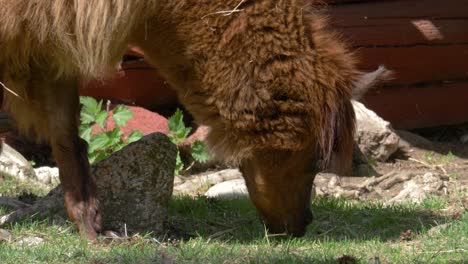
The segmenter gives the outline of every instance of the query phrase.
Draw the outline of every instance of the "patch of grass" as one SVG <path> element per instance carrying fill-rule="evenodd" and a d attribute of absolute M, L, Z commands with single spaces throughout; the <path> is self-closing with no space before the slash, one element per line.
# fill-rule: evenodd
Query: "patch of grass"
<path fill-rule="evenodd" d="M 4 215 L 10 212 L 11 211 L 8 207 L 4 206 L 0 206 L 0 216 L 3 215 Z"/>
<path fill-rule="evenodd" d="M 424 156 L 425 161 L 429 164 L 431 164 L 435 161 L 435 157 L 433 156 L 435 156 L 434 152 L 426 152 Z"/>
<path fill-rule="evenodd" d="M 443 155 L 437 155 L 433 152 L 426 152 L 424 156 L 424 160 L 425 160 L 427 164 L 434 165 L 447 165 L 453 162 L 455 158 L 455 156 L 450 150 L 447 154 Z M 436 157 L 438 156 L 439 158 Z"/>
<path fill-rule="evenodd" d="M 449 151 L 446 155 L 442 155 L 440 158 L 440 163 L 444 164 L 448 164 L 452 162 L 453 161 L 455 157 L 453 153 Z"/>
<path fill-rule="evenodd" d="M 2 172 L 2 176 L 0 176 L 3 180 L 0 183 L 0 192 L 1 196 L 17 197 L 23 194 L 31 194 L 35 196 L 45 196 L 51 189 L 56 186 L 51 185 L 46 188 L 42 185 L 38 185 L 37 181 L 24 180 L 20 180 L 12 176 Z"/>
<path fill-rule="evenodd" d="M 173 197 L 169 209 L 168 234 L 158 237 L 140 236 L 125 240 L 110 241 L 101 240 L 97 243 L 91 244 L 81 241 L 75 230 L 70 224 L 62 225 L 53 225 L 45 221 L 27 221 L 6 227 L 12 232 L 15 241 L 10 243 L 0 242 L 0 263 L 162 263 L 163 259 L 169 259 L 177 263 L 337 263 L 337 258 L 344 255 L 354 256 L 358 263 L 368 263 L 368 260 L 378 258 L 381 263 L 462 263 L 466 258 L 468 241 L 468 213 L 464 212 L 456 219 L 444 215 L 443 211 L 449 206 L 453 206 L 448 198 L 432 197 L 419 204 L 405 204 L 389 206 L 374 202 L 352 202 L 341 199 L 316 198 L 311 205 L 315 218 L 304 238 L 293 238 L 273 236 L 266 233 L 251 202 L 247 200 L 222 201 L 203 198 L 181 197 Z M 21 247 L 15 242 L 26 236 L 38 236 L 46 240 L 43 244 L 31 247 Z M 434 226 L 444 226 L 434 232 Z"/>
<path fill-rule="evenodd" d="M 23 222 L 9 228 L 15 240 L 9 243 L 0 243 L 0 262 L 3 263 L 133 263 L 150 263 L 157 257 L 154 244 L 147 239 L 142 239 L 136 240 L 131 243 L 115 243 L 99 242 L 95 244 L 90 244 L 80 238 L 70 224 L 64 226 L 54 225 L 50 225 L 45 222 Z M 27 237 L 39 237 L 46 241 L 41 244 L 34 246 L 24 246 L 18 242 Z"/>

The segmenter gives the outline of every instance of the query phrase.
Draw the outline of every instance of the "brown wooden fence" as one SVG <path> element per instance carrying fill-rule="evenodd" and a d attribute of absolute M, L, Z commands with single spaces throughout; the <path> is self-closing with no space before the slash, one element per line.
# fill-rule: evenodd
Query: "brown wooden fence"
<path fill-rule="evenodd" d="M 383 87 L 370 92 L 365 99 L 366 105 L 391 122 L 398 128 L 415 128 L 468 122 L 468 0 L 396 0 L 392 1 L 376 0 L 372 1 L 346 0 L 328 0 L 328 11 L 334 25 L 348 42 L 354 47 L 361 59 L 360 68 L 364 70 L 374 70 L 378 65 L 383 64 L 395 71 L 395 78 Z"/>

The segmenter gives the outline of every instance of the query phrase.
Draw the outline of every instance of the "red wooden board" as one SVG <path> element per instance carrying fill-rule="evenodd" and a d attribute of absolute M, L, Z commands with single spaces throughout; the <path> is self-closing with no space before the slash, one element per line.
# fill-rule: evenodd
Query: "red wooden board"
<path fill-rule="evenodd" d="M 468 121 L 468 82 L 463 82 L 440 84 L 436 84 L 420 87 L 416 86 L 408 87 L 399 87 L 371 92 L 365 97 L 364 101 L 365 105 L 372 109 L 394 125 L 394 127 L 402 129 L 409 129 L 461 123 Z"/>

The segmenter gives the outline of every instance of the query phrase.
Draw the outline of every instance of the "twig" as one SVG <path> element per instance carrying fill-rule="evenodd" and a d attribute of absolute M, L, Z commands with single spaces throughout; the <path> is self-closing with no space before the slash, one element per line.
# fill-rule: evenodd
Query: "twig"
<path fill-rule="evenodd" d="M 63 194 L 59 193 L 55 193 L 52 195 L 48 196 L 38 201 L 32 205 L 22 208 L 20 208 L 6 215 L 0 216 L 0 226 L 5 225 L 3 224 L 13 223 L 32 216 L 36 215 L 40 217 L 44 217 L 53 212 L 57 212 L 61 210 L 65 211 L 63 203 Z"/>
<path fill-rule="evenodd" d="M 1 205 L 5 206 L 10 207 L 16 210 L 17 209 L 28 207 L 31 205 L 22 202 L 18 200 L 6 197 L 0 197 L 0 205 Z"/>
<path fill-rule="evenodd" d="M 24 101 L 24 99 L 15 92 L 7 87 L 5 84 L 0 81 L 0 84 L 4 89 L 20 99 Z"/>
<path fill-rule="evenodd" d="M 187 172 L 195 165 L 195 161 L 192 161 L 190 165 L 186 168 L 182 171 L 184 172 Z"/>
<path fill-rule="evenodd" d="M 449 253 L 460 252 L 464 252 L 468 251 L 468 250 L 461 248 L 459 249 L 449 250 L 441 251 L 443 250 L 436 251 L 432 251 L 420 252 L 420 254 L 434 254 L 436 255 L 442 253 Z"/>
<path fill-rule="evenodd" d="M 112 101 L 108 100 L 106 102 L 106 110 L 107 114 L 109 115 L 110 110 L 110 106 L 111 102 Z M 107 123 L 108 123 L 107 121 L 109 117 L 109 116 L 108 117 L 104 122 L 104 131 L 102 132 L 106 132 L 107 130 Z M 116 126 L 117 128 L 117 123 Z"/>
<path fill-rule="evenodd" d="M 409 158 L 410 161 L 413 161 L 425 166 L 432 169 L 437 169 L 441 170 L 444 174 L 444 176 L 448 176 L 448 174 L 443 165 L 439 164 L 432 165 L 414 158 Z"/>
<path fill-rule="evenodd" d="M 235 8 L 231 10 L 225 10 L 219 11 L 212 13 L 206 15 L 201 18 L 203 19 L 209 16 L 217 14 L 223 14 L 223 16 L 229 16 L 233 14 L 234 13 L 241 12 L 245 9 L 237 9 L 247 0 L 241 0 Z"/>
<path fill-rule="evenodd" d="M 227 233 L 229 233 L 239 228 L 240 227 L 235 227 L 231 228 L 224 230 L 219 231 L 209 236 L 209 239 L 213 239 L 221 236 Z"/>

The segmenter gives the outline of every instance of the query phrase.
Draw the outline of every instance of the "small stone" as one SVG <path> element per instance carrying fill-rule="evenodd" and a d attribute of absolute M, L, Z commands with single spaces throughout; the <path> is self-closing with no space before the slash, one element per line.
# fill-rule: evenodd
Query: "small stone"
<path fill-rule="evenodd" d="M 0 162 L 0 171 L 18 179 L 23 181 L 29 179 L 35 179 L 35 173 L 31 165 L 22 155 L 7 144 L 3 142 L 1 143 Z"/>
<path fill-rule="evenodd" d="M 4 229 L 0 229 L 0 241 L 5 241 L 10 242 L 12 238 L 12 236 L 10 232 Z"/>
<path fill-rule="evenodd" d="M 44 241 L 44 239 L 39 237 L 27 237 L 18 241 L 17 244 L 20 246 L 27 247 L 36 246 L 42 244 Z"/>
<path fill-rule="evenodd" d="M 179 185 L 174 187 L 174 194 L 195 195 L 200 194 L 200 190 L 204 188 L 203 194 L 206 190 L 206 187 L 212 186 L 222 182 L 228 181 L 230 180 L 242 178 L 241 172 L 237 169 L 227 169 L 223 170 L 203 173 L 197 175 L 193 175 L 190 180 L 188 180 L 183 183 Z"/>
<path fill-rule="evenodd" d="M 175 176 L 174 179 L 174 186 L 177 186 L 183 183 L 185 181 L 183 180 L 182 179 L 182 178 L 178 176 Z"/>
<path fill-rule="evenodd" d="M 45 167 L 41 167 L 34 169 L 38 181 L 44 184 L 48 184 L 55 183 L 59 181 L 59 171 L 57 167 L 51 167 L 43 166 Z"/>
<path fill-rule="evenodd" d="M 460 139 L 461 141 L 461 142 L 465 144 L 468 143 L 468 134 L 463 135 Z"/>
<path fill-rule="evenodd" d="M 248 197 L 248 191 L 244 179 L 237 179 L 233 180 L 227 181 L 214 185 L 204 195 L 209 198 L 226 199 L 234 199 L 239 198 Z"/>

